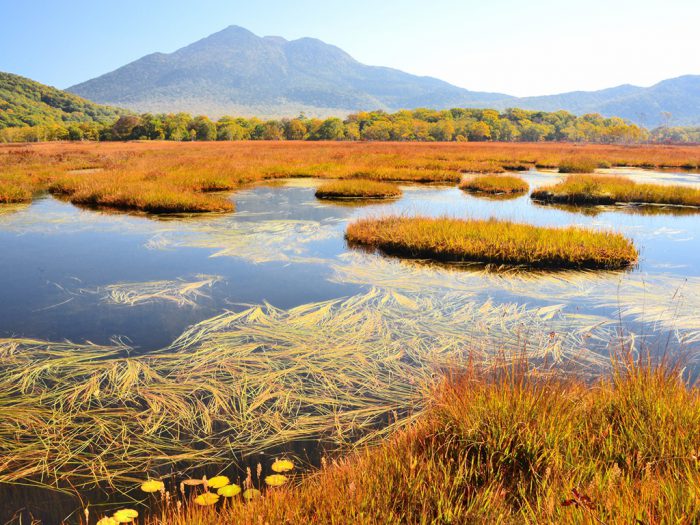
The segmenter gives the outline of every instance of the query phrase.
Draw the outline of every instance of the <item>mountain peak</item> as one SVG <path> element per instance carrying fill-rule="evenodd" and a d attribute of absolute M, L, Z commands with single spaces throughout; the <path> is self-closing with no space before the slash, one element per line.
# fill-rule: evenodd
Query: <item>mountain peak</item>
<path fill-rule="evenodd" d="M 488 107 L 499 109 L 510 107 L 549 111 L 566 110 L 578 114 L 597 112 L 607 116 L 619 116 L 651 127 L 667 121 L 673 124 L 691 124 L 700 122 L 699 77 L 690 75 L 661 82 L 648 88 L 627 85 L 591 92 L 582 91 L 542 97 L 517 98 L 497 93 L 473 92 L 434 78 L 413 75 L 391 68 L 364 65 L 339 48 L 315 38 L 306 37 L 290 41 L 278 36 L 261 37 L 240 26 L 231 25 L 170 54 L 151 54 L 109 73 L 70 88 L 71 92 L 100 103 L 125 107 L 136 111 L 165 112 L 184 111 L 216 117 L 224 114 L 265 117 L 296 116 L 302 111 L 311 116 L 340 116 L 357 111 L 381 109 L 391 111 L 421 107 L 444 109 L 455 107 Z"/>

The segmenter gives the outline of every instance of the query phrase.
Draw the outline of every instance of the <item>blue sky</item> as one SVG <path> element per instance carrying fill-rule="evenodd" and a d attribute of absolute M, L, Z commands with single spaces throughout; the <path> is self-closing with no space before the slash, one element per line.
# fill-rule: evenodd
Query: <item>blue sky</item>
<path fill-rule="evenodd" d="M 105 73 L 153 51 L 170 52 L 232 24 L 243 26 L 260 35 L 279 35 L 289 39 L 312 36 L 341 47 L 363 63 L 394 67 L 416 74 L 434 76 L 468 89 L 503 92 L 516 95 L 548 94 L 578 89 L 591 90 L 627 83 L 650 85 L 663 79 L 686 74 L 700 74 L 700 0 L 402 0 L 325 0 L 187 0 L 75 0 L 68 2 L 33 0 L 0 0 L 3 26 L 0 36 L 0 69 L 63 88 Z"/>

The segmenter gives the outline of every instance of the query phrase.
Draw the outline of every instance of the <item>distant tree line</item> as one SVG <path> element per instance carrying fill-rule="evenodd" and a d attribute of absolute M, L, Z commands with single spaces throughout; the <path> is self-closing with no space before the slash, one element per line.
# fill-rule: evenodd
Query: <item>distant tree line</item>
<path fill-rule="evenodd" d="M 291 119 L 262 120 L 257 118 L 223 117 L 214 121 L 205 116 L 192 116 L 187 113 L 124 115 L 109 123 L 95 122 L 51 123 L 33 126 L 0 128 L 0 142 L 68 140 L 118 141 L 133 140 L 211 141 L 272 140 L 420 141 L 425 142 L 435 141 L 480 142 L 486 141 L 525 142 L 559 141 L 610 144 L 640 143 L 645 142 L 680 143 L 700 142 L 700 128 L 676 128 L 662 127 L 651 131 L 616 117 L 608 118 L 595 114 L 576 116 L 565 111 L 549 112 L 508 109 L 503 112 L 489 109 L 457 108 L 439 111 L 427 109 L 405 110 L 392 113 L 381 111 L 361 112 L 350 115 L 344 120 L 337 118 L 318 119 L 301 116 Z"/>

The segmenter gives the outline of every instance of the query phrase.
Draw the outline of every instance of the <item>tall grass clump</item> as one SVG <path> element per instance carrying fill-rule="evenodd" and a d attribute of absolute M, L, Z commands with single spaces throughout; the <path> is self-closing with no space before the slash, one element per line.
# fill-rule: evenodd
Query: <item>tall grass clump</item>
<path fill-rule="evenodd" d="M 603 204 L 626 203 L 676 205 L 700 207 L 700 189 L 676 185 L 666 185 L 638 183 L 628 178 L 617 176 L 589 175 L 571 175 L 556 185 L 540 188 L 531 194 L 533 199 L 549 202 L 576 204 Z"/>
<path fill-rule="evenodd" d="M 396 197 L 400 196 L 402 192 L 396 185 L 388 183 L 367 180 L 355 179 L 348 179 L 329 182 L 319 186 L 315 193 L 316 197 L 324 199 L 383 199 Z"/>
<path fill-rule="evenodd" d="M 527 192 L 530 189 L 528 183 L 520 177 L 505 175 L 480 175 L 466 180 L 461 183 L 459 187 L 466 191 L 474 193 L 483 193 L 495 195 L 500 194 L 514 194 Z"/>
<path fill-rule="evenodd" d="M 558 165 L 558 169 L 560 173 L 593 173 L 598 166 L 598 162 L 593 159 L 585 157 L 572 157 L 560 161 Z"/>
<path fill-rule="evenodd" d="M 493 219 L 485 220 L 470 220 L 446 218 L 388 216 L 380 218 L 364 218 L 350 224 L 345 232 L 348 243 L 379 249 L 387 254 L 449 262 L 474 262 L 519 265 L 549 268 L 579 268 L 612 269 L 625 268 L 637 262 L 638 254 L 633 243 L 621 234 L 574 227 L 563 228 L 541 227 Z"/>
<path fill-rule="evenodd" d="M 349 524 L 464 523 L 697 523 L 700 519 L 700 466 L 697 437 L 700 433 L 700 389 L 681 380 L 678 368 L 624 359 L 615 365 L 613 373 L 591 383 L 575 377 L 544 375 L 516 363 L 484 371 L 475 369 L 447 380 L 431 394 L 431 407 L 412 425 L 396 432 L 379 446 L 363 449 L 339 459 L 296 484 L 265 490 L 260 498 L 244 503 L 240 496 L 211 507 L 169 501 L 164 504 L 159 517 L 146 521 L 150 525 L 165 522 L 175 525 L 212 525 L 220 523 L 325 523 Z"/>

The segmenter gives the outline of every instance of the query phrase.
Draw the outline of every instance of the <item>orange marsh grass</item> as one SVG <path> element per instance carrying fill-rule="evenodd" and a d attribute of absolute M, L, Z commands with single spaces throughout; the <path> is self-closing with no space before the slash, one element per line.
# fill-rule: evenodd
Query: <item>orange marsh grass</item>
<path fill-rule="evenodd" d="M 359 179 L 350 179 L 328 182 L 319 186 L 315 193 L 316 197 L 326 199 L 381 199 L 397 197 L 401 195 L 401 190 L 393 184 Z"/>
<path fill-rule="evenodd" d="M 291 176 L 307 176 L 329 178 L 360 178 L 381 181 L 397 181 L 458 184 L 464 171 L 490 172 L 536 164 L 556 167 L 568 159 L 594 158 L 601 165 L 654 166 L 677 167 L 700 165 L 700 146 L 615 146 L 544 143 L 360 143 L 327 142 L 309 143 L 276 141 L 232 142 L 153 142 L 124 143 L 52 143 L 0 145 L 0 201 L 30 200 L 32 196 L 53 187 L 64 186 L 64 198 L 80 200 L 85 205 L 106 205 L 132 209 L 146 208 L 153 211 L 219 211 L 230 206 L 220 196 L 205 194 L 212 191 L 233 191 L 252 182 Z M 76 184 L 86 191 L 71 191 Z M 149 196 L 139 195 L 145 187 Z M 174 193 L 184 194 L 175 199 Z"/>
<path fill-rule="evenodd" d="M 504 194 L 523 193 L 529 191 L 529 186 L 527 182 L 521 178 L 516 176 L 502 175 L 481 175 L 467 179 L 460 184 L 460 189 L 470 192 L 476 193 L 499 194 Z"/>
<path fill-rule="evenodd" d="M 700 189 L 692 188 L 686 186 L 651 184 L 638 183 L 628 178 L 617 176 L 591 175 L 571 175 L 556 185 L 540 188 L 532 193 L 533 199 L 549 202 L 577 204 L 594 204 L 639 203 L 692 206 L 700 207 Z"/>
<path fill-rule="evenodd" d="M 148 524 L 193 525 L 281 523 L 389 524 L 430 523 L 697 523 L 700 519 L 700 466 L 697 437 L 700 433 L 700 389 L 682 382 L 678 368 L 624 360 L 615 364 L 613 374 L 589 383 L 571 376 L 544 375 L 513 364 L 487 372 L 472 370 L 459 377 L 449 379 L 432 394 L 432 406 L 411 426 L 398 431 L 380 445 L 358 450 L 303 478 L 300 483 L 265 491 L 261 498 L 245 503 L 239 496 L 210 508 L 168 500 L 144 522 Z"/>
<path fill-rule="evenodd" d="M 627 267 L 637 262 L 638 253 L 632 242 L 621 234 L 574 227 L 560 228 L 534 226 L 493 219 L 485 220 L 470 220 L 447 218 L 387 216 L 379 218 L 364 218 L 351 223 L 346 229 L 346 238 L 351 245 L 359 245 L 379 249 L 387 254 L 449 262 L 475 262 L 520 265 L 548 268 L 572 268 L 617 269 Z"/>

